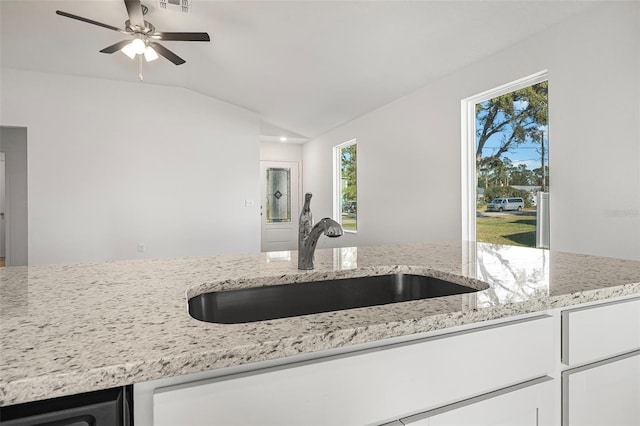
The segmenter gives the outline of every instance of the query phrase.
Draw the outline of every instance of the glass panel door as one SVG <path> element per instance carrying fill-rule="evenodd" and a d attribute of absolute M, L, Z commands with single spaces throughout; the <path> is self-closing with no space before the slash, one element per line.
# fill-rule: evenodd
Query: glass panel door
<path fill-rule="evenodd" d="M 268 223 L 283 222 L 291 222 L 291 169 L 285 168 L 268 168 L 266 171 L 266 220 Z"/>
<path fill-rule="evenodd" d="M 295 250 L 297 246 L 297 239 L 300 189 L 299 176 L 299 164 L 295 162 L 273 161 L 260 161 L 261 206 L 261 251 L 269 252 L 287 250 Z"/>

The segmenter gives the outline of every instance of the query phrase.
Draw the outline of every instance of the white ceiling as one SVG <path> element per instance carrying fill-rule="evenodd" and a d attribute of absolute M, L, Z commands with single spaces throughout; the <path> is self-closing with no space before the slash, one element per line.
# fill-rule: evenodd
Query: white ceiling
<path fill-rule="evenodd" d="M 160 10 L 157 0 L 142 0 L 150 12 L 144 17 L 160 31 L 207 31 L 213 42 L 162 42 L 188 62 L 178 67 L 163 59 L 143 65 L 144 82 L 185 87 L 259 113 L 268 124 L 262 131 L 273 137 L 282 132 L 288 133 L 292 140 L 301 141 L 317 136 L 421 87 L 430 82 L 580 12 L 596 3 L 569 0 L 557 1 L 494 0 L 454 1 L 228 1 L 192 0 L 192 13 L 184 14 Z M 0 48 L 3 67 L 137 82 L 138 64 L 119 52 L 112 55 L 98 53 L 101 49 L 127 37 L 120 33 L 56 15 L 57 9 L 122 28 L 127 17 L 123 0 L 73 0 L 69 1 L 1 0 Z"/>

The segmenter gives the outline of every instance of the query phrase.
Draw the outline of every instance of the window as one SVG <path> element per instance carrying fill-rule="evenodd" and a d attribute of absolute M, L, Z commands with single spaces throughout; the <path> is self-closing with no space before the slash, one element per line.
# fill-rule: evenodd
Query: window
<path fill-rule="evenodd" d="M 348 232 L 357 232 L 357 144 L 355 139 L 339 145 L 334 148 L 334 157 L 335 161 L 334 176 L 334 216 L 341 224 L 344 230 Z"/>
<path fill-rule="evenodd" d="M 547 204 L 541 205 L 536 201 L 548 193 L 548 81 L 545 71 L 464 100 L 462 105 L 463 123 L 467 128 L 463 135 L 463 240 L 535 247 L 549 248 Z"/>

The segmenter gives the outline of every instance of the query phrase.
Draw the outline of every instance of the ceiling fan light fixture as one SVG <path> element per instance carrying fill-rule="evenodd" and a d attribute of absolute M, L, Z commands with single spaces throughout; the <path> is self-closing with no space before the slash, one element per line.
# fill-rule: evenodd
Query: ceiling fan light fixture
<path fill-rule="evenodd" d="M 146 46 L 145 50 L 144 51 L 144 56 L 146 61 L 149 62 L 153 61 L 159 58 L 159 56 L 155 50 L 150 46 Z"/>
<path fill-rule="evenodd" d="M 121 50 L 130 59 L 135 60 L 136 56 L 145 54 L 145 61 L 152 61 L 162 56 L 175 65 L 183 65 L 186 61 L 167 48 L 152 40 L 170 41 L 210 42 L 210 35 L 205 32 L 157 32 L 152 24 L 143 19 L 149 8 L 140 3 L 141 0 L 123 0 L 127 11 L 128 18 L 125 22 L 125 28 L 123 29 L 97 21 L 57 10 L 55 14 L 68 18 L 105 28 L 131 37 L 131 39 L 118 42 L 100 50 L 99 53 L 111 54 Z M 190 6 L 191 0 L 158 0 L 166 3 L 174 4 L 181 2 L 183 11 Z"/>
<path fill-rule="evenodd" d="M 143 40 L 139 38 L 135 38 L 130 44 L 131 47 L 135 54 L 143 54 L 145 51 L 146 46 Z"/>
<path fill-rule="evenodd" d="M 124 46 L 121 50 L 123 53 L 131 59 L 134 59 L 136 55 L 136 53 L 132 45 L 132 43 L 128 43 L 128 44 Z"/>

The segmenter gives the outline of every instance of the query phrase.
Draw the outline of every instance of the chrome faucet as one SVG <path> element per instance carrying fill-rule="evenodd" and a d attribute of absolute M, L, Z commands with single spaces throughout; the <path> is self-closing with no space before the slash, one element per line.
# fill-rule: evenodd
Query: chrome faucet
<path fill-rule="evenodd" d="M 318 239 L 323 234 L 332 238 L 343 236 L 343 230 L 340 224 L 330 218 L 323 218 L 313 227 L 313 220 L 310 208 L 311 193 L 306 193 L 304 205 L 301 213 L 299 219 L 298 248 L 298 268 L 302 270 L 310 270 L 314 268 L 314 254 Z"/>

